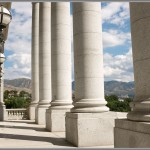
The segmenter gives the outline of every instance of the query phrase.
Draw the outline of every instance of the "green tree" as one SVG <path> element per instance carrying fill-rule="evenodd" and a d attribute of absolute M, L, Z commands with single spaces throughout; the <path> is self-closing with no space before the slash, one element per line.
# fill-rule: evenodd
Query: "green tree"
<path fill-rule="evenodd" d="M 22 90 L 21 92 L 20 90 L 19 97 L 30 98 L 31 98 L 31 94 L 27 92 Z"/>
<path fill-rule="evenodd" d="M 115 95 L 111 95 L 109 96 L 105 96 L 106 101 L 118 101 L 118 97 Z"/>
<path fill-rule="evenodd" d="M 110 109 L 110 111 L 123 112 L 127 112 L 131 110 L 130 106 L 129 105 L 132 100 L 131 98 L 125 98 L 124 101 L 119 101 L 117 96 L 115 95 L 111 95 L 109 96 L 105 96 L 106 102 L 107 100 L 107 104 L 106 107 L 107 105 Z"/>
<path fill-rule="evenodd" d="M 12 91 L 5 91 L 4 94 L 4 101 L 7 109 L 8 107 L 8 109 L 15 108 L 27 108 L 29 105 L 31 101 L 31 94 L 27 93 L 29 92 L 22 91 L 18 94 L 17 94 L 18 92 L 14 90 L 10 90 Z"/>
<path fill-rule="evenodd" d="M 4 101 L 7 109 L 16 108 L 27 108 L 29 106 L 30 102 L 30 100 L 29 99 L 25 99 L 22 97 L 12 97 L 8 99 L 7 99 Z"/>
<path fill-rule="evenodd" d="M 15 90 L 11 90 L 10 92 L 9 90 L 9 95 L 15 97 L 16 97 L 18 92 Z"/>
<path fill-rule="evenodd" d="M 9 93 L 11 93 L 7 90 L 5 90 L 4 93 L 4 99 L 7 99 L 9 97 Z"/>

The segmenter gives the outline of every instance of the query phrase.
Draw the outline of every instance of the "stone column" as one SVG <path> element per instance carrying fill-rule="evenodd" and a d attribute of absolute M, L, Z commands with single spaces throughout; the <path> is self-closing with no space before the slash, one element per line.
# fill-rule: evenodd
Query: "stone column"
<path fill-rule="evenodd" d="M 75 73 L 74 71 L 75 77 L 75 102 L 73 103 L 74 107 L 71 111 L 72 112 L 87 112 L 85 113 L 94 112 L 104 112 L 110 110 L 105 106 L 106 102 L 104 98 L 104 84 L 103 63 L 103 58 L 102 37 L 101 15 L 100 8 L 100 3 L 74 3 L 73 8 L 73 27 L 74 49 L 74 65 Z"/>
<path fill-rule="evenodd" d="M 149 70 L 150 64 L 150 33 L 149 35 L 150 29 L 149 25 L 150 23 L 149 17 L 150 15 L 150 4 L 148 3 L 131 3 L 130 8 L 131 6 L 130 18 L 131 16 L 131 26 L 132 44 L 133 58 L 135 87 L 135 96 L 133 101 L 131 104 L 132 111 L 128 113 L 127 117 L 131 120 L 142 121 L 149 121 L 150 123 L 150 68 Z"/>
<path fill-rule="evenodd" d="M 4 78 L 3 80 L 4 73 L 3 75 L 4 70 L 4 65 L 2 65 L 2 71 L 1 69 L 3 76 L 0 78 L 0 104 L 3 105 L 4 105 L 4 92 L 3 94 L 4 90 Z"/>
<path fill-rule="evenodd" d="M 50 106 L 51 96 L 51 3 L 49 2 L 41 2 L 39 8 L 39 47 L 39 103 L 37 109 L 37 118 L 36 122 L 39 124 L 45 124 L 46 113 L 46 109 Z"/>
<path fill-rule="evenodd" d="M 116 112 L 107 112 L 110 110 L 106 106 L 106 102 L 104 98 L 104 83 L 103 62 L 103 58 L 102 35 L 101 9 L 99 2 L 79 2 L 81 3 L 75 2 L 77 3 L 73 3 L 73 34 L 74 42 L 73 40 L 74 50 L 74 58 L 75 90 L 75 100 L 73 103 L 74 107 L 70 110 L 72 111 L 66 113 L 66 140 L 79 147 L 98 146 L 102 146 L 113 145 L 113 135 L 114 119 L 118 117 Z"/>
<path fill-rule="evenodd" d="M 135 92 L 135 96 L 132 103 L 131 104 L 131 112 L 128 113 L 127 117 L 128 118 L 123 120 L 119 119 L 116 120 L 115 125 L 114 135 L 115 141 L 114 146 L 118 148 L 149 148 L 150 146 L 150 132 L 149 130 L 150 126 L 149 121 L 150 123 L 150 3 L 143 2 L 139 3 L 133 2 L 134 3 L 130 3 L 130 12 L 131 28 L 132 46 L 133 58 L 134 72 Z"/>
<path fill-rule="evenodd" d="M 3 78 L 4 74 L 3 74 L 2 78 L 1 76 L 1 80 L 0 83 L 1 81 L 0 86 L 0 121 L 3 121 L 7 119 L 6 112 L 6 106 L 4 104 L 4 76 Z M 2 65 L 2 72 L 4 72 L 4 65 Z"/>
<path fill-rule="evenodd" d="M 35 118 L 35 108 L 36 108 L 39 101 L 39 3 L 37 2 L 33 2 L 32 5 L 32 50 L 31 54 L 32 60 L 31 59 L 32 63 L 32 99 L 29 109 L 29 118 L 30 120 L 34 120 Z"/>
<path fill-rule="evenodd" d="M 70 3 L 68 2 L 53 2 L 52 5 L 52 11 L 51 9 L 52 17 L 52 21 L 51 25 L 52 31 L 52 79 L 52 100 L 51 105 L 47 111 L 46 124 L 46 128 L 51 131 L 65 131 L 65 113 L 71 109 L 72 105 L 72 89 L 71 70 L 71 38 L 70 25 L 71 21 L 70 10 Z"/>

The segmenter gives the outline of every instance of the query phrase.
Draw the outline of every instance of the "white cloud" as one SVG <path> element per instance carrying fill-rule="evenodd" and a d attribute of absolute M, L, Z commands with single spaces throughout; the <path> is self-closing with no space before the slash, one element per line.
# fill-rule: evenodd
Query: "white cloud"
<path fill-rule="evenodd" d="M 12 66 L 5 69 L 5 78 L 7 79 L 18 78 L 23 77 L 30 78 L 31 74 L 31 55 L 29 54 L 22 54 L 17 53 L 9 56 L 8 56 L 6 61 L 9 63 L 12 63 Z"/>
<path fill-rule="evenodd" d="M 17 14 L 20 14 L 24 16 L 31 16 L 32 4 L 32 2 L 13 2 L 12 5 L 12 9 L 14 9 Z"/>
<path fill-rule="evenodd" d="M 13 2 L 12 5 L 12 11 L 11 9 L 12 15 L 12 21 L 9 26 L 9 29 L 8 38 L 5 45 L 5 51 L 10 51 L 14 54 L 7 56 L 7 59 L 5 63 L 11 64 L 11 67 L 9 64 L 10 67 L 5 68 L 5 78 L 10 78 L 8 79 L 24 77 L 30 78 L 31 76 L 31 26 L 32 6 L 31 2 Z"/>
<path fill-rule="evenodd" d="M 31 76 L 31 23 L 32 7 L 31 2 L 13 2 L 12 5 L 13 18 L 11 24 L 10 22 L 8 38 L 5 45 L 5 50 L 7 50 L 13 52 L 13 54 L 7 57 L 7 63 L 12 63 L 10 67 L 5 68 L 5 78 L 11 79 L 14 78 L 26 77 L 30 78 Z M 109 79 L 116 80 L 129 81 L 133 80 L 132 63 L 132 58 L 131 49 L 127 54 L 123 55 L 112 56 L 111 54 L 107 53 L 104 54 L 104 59 L 105 79 L 107 80 L 111 80 Z M 112 2 L 114 3 L 109 3 L 105 6 L 104 6 L 102 10 L 103 22 L 109 21 L 107 22 L 109 23 L 123 25 L 125 24 L 126 19 L 130 18 L 129 17 L 129 12 L 128 3 L 124 3 L 118 2 L 120 3 Z M 130 42 L 130 33 L 125 33 L 116 29 L 117 30 L 108 30 L 103 32 L 103 42 L 104 48 L 117 46 L 119 45 L 123 45 Z M 73 56 L 72 59 L 73 61 Z"/>
<path fill-rule="evenodd" d="M 126 24 L 129 20 L 130 15 L 129 14 L 129 3 L 127 2 L 108 2 L 110 3 L 105 3 L 105 4 L 102 8 L 102 22 L 110 25 L 109 29 L 105 26 L 104 25 L 103 36 L 103 47 L 106 48 L 116 47 L 117 48 L 116 46 L 123 46 L 127 45 L 130 46 L 131 44 L 131 36 L 130 32 L 127 32 L 123 31 L 123 27 L 125 30 Z M 132 81 L 134 80 L 133 73 L 132 53 L 132 52 L 131 48 L 126 54 L 119 55 L 113 56 L 112 54 L 108 53 L 104 53 L 104 68 L 105 80 L 109 80 L 128 81 Z M 112 24 L 116 25 L 117 26 L 112 29 L 110 29 Z"/>
<path fill-rule="evenodd" d="M 103 34 L 103 44 L 104 48 L 117 46 L 121 45 L 125 45 L 126 43 L 130 43 L 131 41 L 131 36 L 129 32 L 125 33 L 121 31 L 117 30 L 106 30 L 108 31 L 104 31 Z"/>
<path fill-rule="evenodd" d="M 104 6 L 102 8 L 102 19 L 103 23 L 105 22 L 117 25 L 124 25 L 127 19 L 129 19 L 129 2 L 110 2 L 108 3 Z"/>
<path fill-rule="evenodd" d="M 31 23 L 32 9 L 31 4 L 30 2 L 26 3 L 28 2 L 22 3 L 24 2 L 19 3 L 16 2 L 12 3 L 12 13 L 13 11 L 12 21 L 9 26 L 9 29 L 8 38 L 5 45 L 5 49 L 9 50 L 7 51 L 12 51 L 16 53 L 30 53 L 31 51 Z"/>
<path fill-rule="evenodd" d="M 5 79 L 9 79 L 24 78 L 30 78 L 29 74 L 24 73 L 30 68 L 25 67 L 21 69 L 22 68 L 7 67 L 9 68 L 5 68 L 4 71 L 5 71 L 4 76 Z"/>
<path fill-rule="evenodd" d="M 133 73 L 133 67 L 132 52 L 131 47 L 128 52 L 124 55 L 118 55 L 114 56 L 108 53 L 105 53 L 104 56 L 104 68 L 105 80 L 111 80 L 124 81 L 129 82 L 127 81 L 132 81 L 134 80 Z"/>

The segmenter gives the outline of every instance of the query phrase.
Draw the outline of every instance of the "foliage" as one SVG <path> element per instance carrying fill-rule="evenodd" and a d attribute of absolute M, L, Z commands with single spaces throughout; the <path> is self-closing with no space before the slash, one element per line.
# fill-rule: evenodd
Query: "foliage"
<path fill-rule="evenodd" d="M 27 92 L 24 91 L 20 91 L 19 96 L 19 97 L 23 97 L 25 99 L 31 99 L 31 94 Z"/>
<path fill-rule="evenodd" d="M 10 109 L 11 108 L 26 108 L 30 105 L 29 104 L 30 101 L 25 99 L 21 97 L 13 97 L 9 99 L 6 99 L 5 102 L 6 108 Z"/>
<path fill-rule="evenodd" d="M 18 92 L 13 90 L 11 91 L 6 90 L 4 93 L 4 101 L 7 109 L 14 108 L 27 108 L 29 106 L 31 99 L 31 94 L 27 93 L 29 92 L 21 91 L 19 94 Z"/>
<path fill-rule="evenodd" d="M 111 95 L 109 96 L 105 96 L 106 101 L 110 102 L 113 101 L 118 101 L 118 97 L 115 95 Z"/>
<path fill-rule="evenodd" d="M 4 92 L 4 99 L 7 99 L 9 94 L 9 92 L 10 91 L 6 90 Z"/>
<path fill-rule="evenodd" d="M 132 100 L 131 98 L 124 98 L 123 101 L 119 101 L 119 98 L 115 95 L 111 95 L 109 96 L 105 96 L 106 102 L 107 100 L 107 105 L 110 109 L 110 111 L 123 112 L 129 112 L 131 110 L 129 104 Z"/>

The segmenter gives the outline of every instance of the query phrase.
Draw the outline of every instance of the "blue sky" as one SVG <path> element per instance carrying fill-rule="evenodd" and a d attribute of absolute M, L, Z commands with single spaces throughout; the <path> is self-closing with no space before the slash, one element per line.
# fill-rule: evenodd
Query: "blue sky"
<path fill-rule="evenodd" d="M 102 6 L 102 20 L 103 40 L 104 62 L 104 70 L 105 80 L 110 80 L 127 81 L 125 82 L 133 81 L 133 70 L 132 57 L 131 42 L 130 27 L 129 2 L 106 2 L 101 4 Z M 31 33 L 32 11 L 32 7 L 31 2 L 12 2 L 12 21 L 9 27 L 9 33 L 8 38 L 5 45 L 5 55 L 7 59 L 5 62 L 5 73 L 4 77 L 7 79 L 21 78 L 22 77 L 31 78 Z M 72 13 L 71 15 L 71 21 L 72 19 Z"/>

